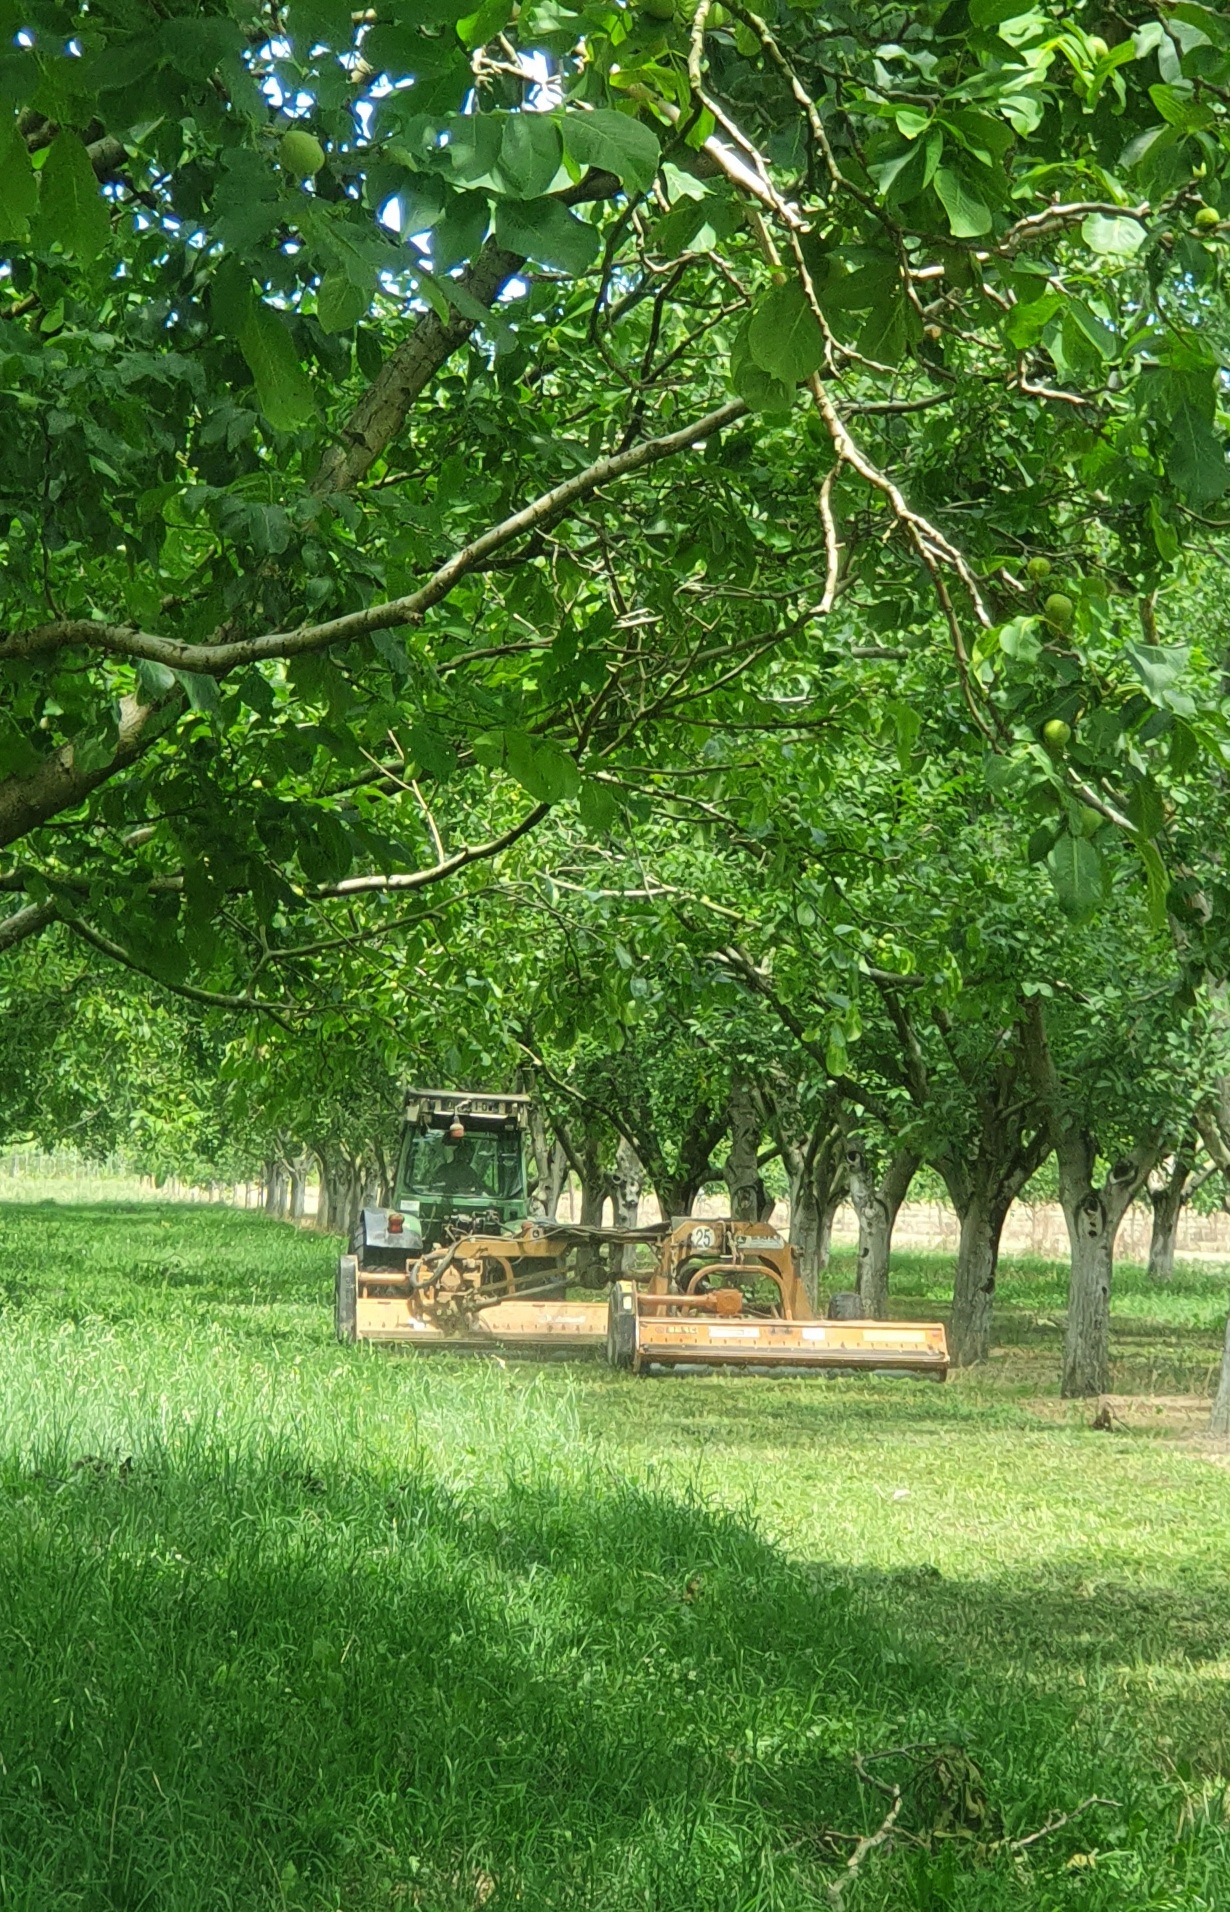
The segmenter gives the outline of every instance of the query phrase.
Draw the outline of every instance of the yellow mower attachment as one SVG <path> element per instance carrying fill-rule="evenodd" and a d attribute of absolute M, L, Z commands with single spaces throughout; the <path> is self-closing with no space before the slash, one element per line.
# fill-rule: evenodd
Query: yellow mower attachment
<path fill-rule="evenodd" d="M 941 1324 L 818 1319 L 807 1302 L 792 1247 L 767 1225 L 726 1220 L 685 1220 L 663 1242 L 656 1270 L 645 1292 L 631 1282 L 617 1282 L 611 1291 L 607 1329 L 607 1357 L 611 1364 L 638 1373 L 676 1367 L 728 1367 L 766 1370 L 910 1373 L 943 1381 L 949 1368 L 945 1332 Z"/>
<path fill-rule="evenodd" d="M 581 1231 L 527 1220 L 514 1234 L 464 1236 L 450 1245 L 407 1257 L 400 1268 L 365 1266 L 358 1256 L 343 1256 L 339 1262 L 335 1314 L 338 1339 L 393 1342 L 425 1350 L 439 1349 L 546 1354 L 601 1353 L 607 1340 L 607 1300 L 573 1300 L 565 1297 L 567 1251 Z"/>

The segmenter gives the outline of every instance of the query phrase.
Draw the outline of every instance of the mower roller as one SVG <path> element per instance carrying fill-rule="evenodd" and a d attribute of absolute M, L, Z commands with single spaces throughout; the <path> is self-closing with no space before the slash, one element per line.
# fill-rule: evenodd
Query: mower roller
<path fill-rule="evenodd" d="M 529 1098 L 414 1090 L 409 1094 L 392 1209 L 365 1209 L 350 1254 L 340 1257 L 334 1318 L 339 1339 L 396 1343 L 422 1350 L 470 1350 L 568 1356 L 605 1353 L 611 1365 L 642 1373 L 685 1368 L 908 1373 L 944 1380 L 949 1365 L 944 1330 L 939 1324 L 819 1318 L 807 1302 L 793 1247 L 766 1223 L 689 1217 L 647 1229 L 598 1229 L 532 1219 L 528 1213 L 524 1152 Z M 613 1283 L 606 1299 L 568 1296 L 568 1257 L 583 1243 L 650 1248 L 653 1267 Z"/>

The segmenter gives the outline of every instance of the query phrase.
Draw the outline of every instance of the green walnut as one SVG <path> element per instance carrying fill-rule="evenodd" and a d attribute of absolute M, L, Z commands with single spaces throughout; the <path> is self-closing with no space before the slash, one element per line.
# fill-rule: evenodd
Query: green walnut
<path fill-rule="evenodd" d="M 1081 835 L 1086 838 L 1092 837 L 1101 826 L 1103 821 L 1101 814 L 1094 807 L 1087 805 L 1081 805 L 1079 812 L 1079 822 Z"/>
<path fill-rule="evenodd" d="M 1221 216 L 1217 209 L 1203 203 L 1195 212 L 1193 222 L 1196 229 L 1203 232 L 1212 231 L 1221 224 Z"/>
<path fill-rule="evenodd" d="M 1072 734 L 1070 725 L 1066 721 L 1059 719 L 1051 719 L 1043 725 L 1042 738 L 1045 746 L 1052 755 L 1061 755 L 1066 749 Z"/>
<path fill-rule="evenodd" d="M 313 134 L 301 129 L 291 129 L 284 134 L 280 142 L 279 153 L 281 165 L 287 173 L 300 180 L 310 179 L 320 172 L 325 163 L 325 151 L 319 140 Z"/>
<path fill-rule="evenodd" d="M 1050 561 L 1044 556 L 1033 556 L 1028 561 L 1025 568 L 1028 578 L 1035 583 L 1040 583 L 1044 581 L 1050 576 L 1052 568 Z"/>
<path fill-rule="evenodd" d="M 1062 633 L 1070 630 L 1073 620 L 1075 607 L 1071 598 L 1062 592 L 1052 592 L 1046 599 L 1043 606 L 1043 615 L 1053 628 Z"/>

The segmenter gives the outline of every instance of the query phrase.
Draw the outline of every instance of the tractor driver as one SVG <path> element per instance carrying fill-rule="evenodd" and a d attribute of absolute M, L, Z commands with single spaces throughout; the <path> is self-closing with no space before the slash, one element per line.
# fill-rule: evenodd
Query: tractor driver
<path fill-rule="evenodd" d="M 482 1177 L 474 1161 L 474 1143 L 471 1137 L 465 1136 L 457 1142 L 444 1168 L 441 1180 L 442 1192 L 448 1195 L 481 1195 L 487 1193 Z"/>

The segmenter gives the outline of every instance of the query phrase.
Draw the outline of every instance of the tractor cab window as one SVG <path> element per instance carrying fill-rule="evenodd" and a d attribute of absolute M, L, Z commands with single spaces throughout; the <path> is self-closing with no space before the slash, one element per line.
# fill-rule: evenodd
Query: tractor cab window
<path fill-rule="evenodd" d="M 520 1136 L 468 1133 L 455 1143 L 440 1130 L 413 1135 L 407 1139 L 401 1182 L 401 1195 L 469 1201 L 474 1200 L 516 1201 L 524 1196 Z"/>

